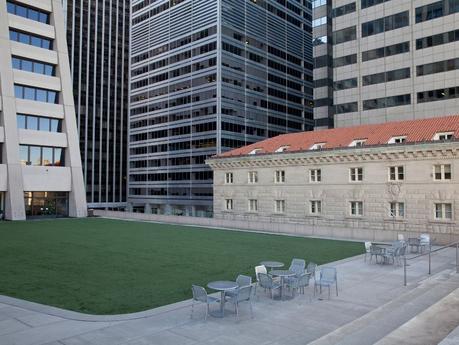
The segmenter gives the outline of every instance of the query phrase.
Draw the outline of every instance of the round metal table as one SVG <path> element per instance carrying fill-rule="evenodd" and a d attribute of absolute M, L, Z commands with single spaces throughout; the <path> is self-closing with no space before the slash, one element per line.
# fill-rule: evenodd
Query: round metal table
<path fill-rule="evenodd" d="M 280 277 L 280 299 L 283 300 L 284 298 L 283 294 L 284 278 L 287 277 L 291 277 L 296 275 L 296 273 L 290 270 L 273 270 L 269 273 L 273 276 L 277 276 Z"/>
<path fill-rule="evenodd" d="M 280 268 L 284 266 L 284 263 L 276 261 L 263 261 L 259 264 L 271 269 L 271 271 L 275 268 Z"/>
<path fill-rule="evenodd" d="M 236 282 L 230 281 L 216 281 L 208 283 L 208 288 L 219 291 L 221 291 L 220 308 L 221 309 L 217 312 L 211 312 L 211 315 L 222 318 L 224 315 L 225 293 L 226 291 L 233 290 L 237 288 L 238 288 L 238 284 Z"/>

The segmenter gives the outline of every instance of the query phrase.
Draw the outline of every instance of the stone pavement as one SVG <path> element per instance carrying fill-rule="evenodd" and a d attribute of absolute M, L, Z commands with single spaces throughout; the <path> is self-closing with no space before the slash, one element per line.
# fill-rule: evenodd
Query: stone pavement
<path fill-rule="evenodd" d="M 415 260 L 408 268 L 409 286 L 403 287 L 403 268 L 395 266 L 364 263 L 362 255 L 326 265 L 336 267 L 338 271 L 339 297 L 332 290 L 331 299 L 327 301 L 327 290 L 324 291 L 322 298 L 312 297 L 312 288 L 292 300 L 284 301 L 272 301 L 260 290 L 258 298 L 254 299 L 254 319 L 250 318 L 248 305 L 240 304 L 240 321 L 235 320 L 234 314 L 228 307 L 226 318 L 220 319 L 210 317 L 204 322 L 204 306 L 196 306 L 194 318 L 190 320 L 190 300 L 135 314 L 111 316 L 94 316 L 71 312 L 7 297 L 0 295 L 0 345 L 161 345 L 165 344 L 176 345 L 246 345 L 303 345 L 315 340 L 319 343 L 341 344 L 340 341 L 327 340 L 327 335 L 364 324 L 368 326 L 371 336 L 358 336 L 362 341 L 348 340 L 353 344 L 372 344 L 410 320 L 427 306 L 410 303 L 409 297 L 423 296 L 437 286 L 442 286 L 438 293 L 421 298 L 433 304 L 456 289 L 458 284 L 449 284 L 444 272 L 449 272 L 449 276 L 458 276 L 452 270 L 456 251 L 449 249 L 433 255 L 433 272 L 438 274 L 425 281 L 431 281 L 429 288 L 417 291 L 423 285 L 418 283 L 427 277 L 427 265 L 425 257 Z M 386 321 L 381 333 L 373 332 L 375 315 L 397 298 L 406 302 L 391 323 Z M 349 338 L 349 332 L 343 331 Z"/>

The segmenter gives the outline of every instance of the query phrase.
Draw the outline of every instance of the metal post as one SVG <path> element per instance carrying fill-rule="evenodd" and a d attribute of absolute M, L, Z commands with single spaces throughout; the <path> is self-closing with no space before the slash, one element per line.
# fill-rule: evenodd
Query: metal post
<path fill-rule="evenodd" d="M 405 255 L 404 258 L 404 286 L 407 286 L 407 260 Z"/>
<path fill-rule="evenodd" d="M 456 244 L 456 273 L 459 273 L 459 242 L 457 243 Z"/>
<path fill-rule="evenodd" d="M 428 273 L 430 276 L 431 272 L 431 245 L 429 245 L 429 271 Z"/>

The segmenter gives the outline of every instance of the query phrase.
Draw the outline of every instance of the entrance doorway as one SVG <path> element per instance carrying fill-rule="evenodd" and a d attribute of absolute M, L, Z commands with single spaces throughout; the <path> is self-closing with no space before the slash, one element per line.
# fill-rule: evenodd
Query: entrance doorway
<path fill-rule="evenodd" d="M 24 192 L 24 198 L 26 214 L 26 218 L 47 218 L 68 217 L 68 192 Z"/>

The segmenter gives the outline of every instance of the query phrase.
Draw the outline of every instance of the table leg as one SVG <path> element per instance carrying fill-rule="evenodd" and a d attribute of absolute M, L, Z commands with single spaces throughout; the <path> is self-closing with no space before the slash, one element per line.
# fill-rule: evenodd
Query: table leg
<path fill-rule="evenodd" d="M 280 285 L 280 299 L 283 300 L 283 292 L 284 278 L 282 275 L 280 278 L 281 287 Z"/>

